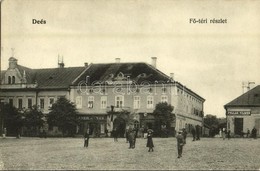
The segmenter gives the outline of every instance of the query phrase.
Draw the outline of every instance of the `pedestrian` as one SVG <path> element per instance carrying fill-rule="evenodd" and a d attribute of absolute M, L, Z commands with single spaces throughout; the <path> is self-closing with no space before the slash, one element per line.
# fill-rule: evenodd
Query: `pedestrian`
<path fill-rule="evenodd" d="M 47 138 L 47 134 L 44 128 L 43 131 L 43 137 L 46 138 Z"/>
<path fill-rule="evenodd" d="M 247 138 L 249 138 L 250 132 L 250 131 L 247 127 L 247 133 L 246 134 Z"/>
<path fill-rule="evenodd" d="M 219 136 L 221 139 L 222 135 L 222 129 L 220 127 L 219 132 Z"/>
<path fill-rule="evenodd" d="M 178 132 L 178 135 L 176 136 L 177 142 L 178 158 L 182 157 L 182 153 L 184 144 L 184 138 L 182 134 L 182 132 L 180 129 Z"/>
<path fill-rule="evenodd" d="M 130 142 L 129 141 L 129 129 L 126 129 L 125 138 L 126 136 L 126 143 Z"/>
<path fill-rule="evenodd" d="M 256 134 L 257 136 L 257 131 L 255 127 L 254 127 L 251 132 L 252 134 L 252 138 L 256 139 L 257 138 Z"/>
<path fill-rule="evenodd" d="M 193 140 L 191 141 L 195 141 L 196 139 L 196 131 L 194 127 L 192 126 L 191 132 L 193 137 Z"/>
<path fill-rule="evenodd" d="M 200 126 L 198 125 L 196 125 L 196 137 L 197 135 L 196 140 L 200 140 Z"/>
<path fill-rule="evenodd" d="M 135 148 L 136 140 L 138 132 L 138 128 L 135 128 L 134 131 L 134 135 L 133 148 Z"/>
<path fill-rule="evenodd" d="M 224 127 L 222 130 L 222 136 L 223 140 L 225 140 L 226 134 L 226 129 Z"/>
<path fill-rule="evenodd" d="M 133 129 L 131 128 L 129 128 L 129 134 L 128 138 L 129 142 L 129 149 L 133 149 L 134 147 L 134 139 L 135 133 Z"/>
<path fill-rule="evenodd" d="M 230 130 L 228 130 L 227 133 L 228 141 L 230 138 Z"/>
<path fill-rule="evenodd" d="M 186 144 L 186 142 L 187 132 L 185 128 L 182 129 L 182 133 L 184 140 L 184 144 Z"/>
<path fill-rule="evenodd" d="M 105 137 L 108 137 L 108 129 L 106 127 L 105 132 Z"/>
<path fill-rule="evenodd" d="M 5 127 L 3 130 L 3 134 L 2 135 L 5 140 L 7 132 L 6 128 Z"/>
<path fill-rule="evenodd" d="M 144 131 L 144 139 L 148 138 L 147 137 L 147 128 L 145 126 Z"/>
<path fill-rule="evenodd" d="M 146 147 L 150 147 L 149 148 L 148 152 L 153 151 L 151 152 L 155 151 L 153 149 L 154 146 L 152 136 L 153 131 L 150 129 L 149 128 L 147 135 L 147 143 Z"/>
<path fill-rule="evenodd" d="M 114 128 L 112 132 L 112 135 L 114 139 L 114 142 L 118 142 L 118 138 L 117 140 L 118 136 L 118 132 L 116 128 Z"/>
<path fill-rule="evenodd" d="M 86 133 L 84 135 L 84 147 L 86 147 L 87 149 L 89 142 L 89 134 L 87 130 Z"/>

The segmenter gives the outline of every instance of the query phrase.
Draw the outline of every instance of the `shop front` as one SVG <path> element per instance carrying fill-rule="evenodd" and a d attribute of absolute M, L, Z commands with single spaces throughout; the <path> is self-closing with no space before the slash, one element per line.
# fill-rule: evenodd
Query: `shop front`
<path fill-rule="evenodd" d="M 87 131 L 89 131 L 90 136 L 94 137 L 98 137 L 106 135 L 105 134 L 106 125 L 107 117 L 106 115 L 91 115 L 85 116 L 87 115 L 81 115 L 80 117 L 79 115 L 80 123 L 78 131 L 78 134 L 83 135 Z"/>

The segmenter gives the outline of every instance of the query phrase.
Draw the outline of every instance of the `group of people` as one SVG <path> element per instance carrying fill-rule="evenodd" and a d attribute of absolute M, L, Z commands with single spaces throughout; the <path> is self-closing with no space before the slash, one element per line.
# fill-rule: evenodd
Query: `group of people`
<path fill-rule="evenodd" d="M 195 129 L 192 125 L 191 132 L 193 137 L 193 141 L 198 140 L 200 140 L 200 127 L 201 126 L 197 125 L 196 124 Z"/>

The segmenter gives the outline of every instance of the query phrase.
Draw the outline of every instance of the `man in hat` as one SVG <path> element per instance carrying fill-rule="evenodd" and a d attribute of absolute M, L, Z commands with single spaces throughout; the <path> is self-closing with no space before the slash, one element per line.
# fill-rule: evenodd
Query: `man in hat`
<path fill-rule="evenodd" d="M 182 152 L 184 144 L 184 138 L 182 134 L 182 130 L 179 130 L 178 133 L 177 137 L 176 135 L 177 142 L 178 156 L 178 158 L 182 157 Z"/>

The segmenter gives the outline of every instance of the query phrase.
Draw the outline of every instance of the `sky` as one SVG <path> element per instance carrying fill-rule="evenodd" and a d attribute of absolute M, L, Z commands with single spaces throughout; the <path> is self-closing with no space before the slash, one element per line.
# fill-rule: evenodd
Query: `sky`
<path fill-rule="evenodd" d="M 116 58 L 120 58 L 122 62 L 144 62 L 151 63 L 151 57 L 157 57 L 157 68 L 166 74 L 174 73 L 174 79 L 206 99 L 204 106 L 204 113 L 216 115 L 218 117 L 225 117 L 224 105 L 242 94 L 242 82 L 256 82 L 251 85 L 251 89 L 260 83 L 260 1 L 248 0 L 219 0 L 215 1 L 205 0 L 184 1 L 170 0 L 44 0 L 3 0 L 1 9 L 2 17 L 1 22 L 2 26 L 1 37 L 1 69 L 8 69 L 8 59 L 12 56 L 18 59 L 18 64 L 31 68 L 50 68 L 57 67 L 58 55 L 63 56 L 65 67 L 83 66 L 85 62 L 92 63 L 107 63 L 114 62 Z M 209 19 L 228 19 L 226 24 L 210 24 Z M 190 23 L 190 18 L 207 19 L 207 24 Z M 32 19 L 45 20 L 47 24 L 32 24 Z"/>

